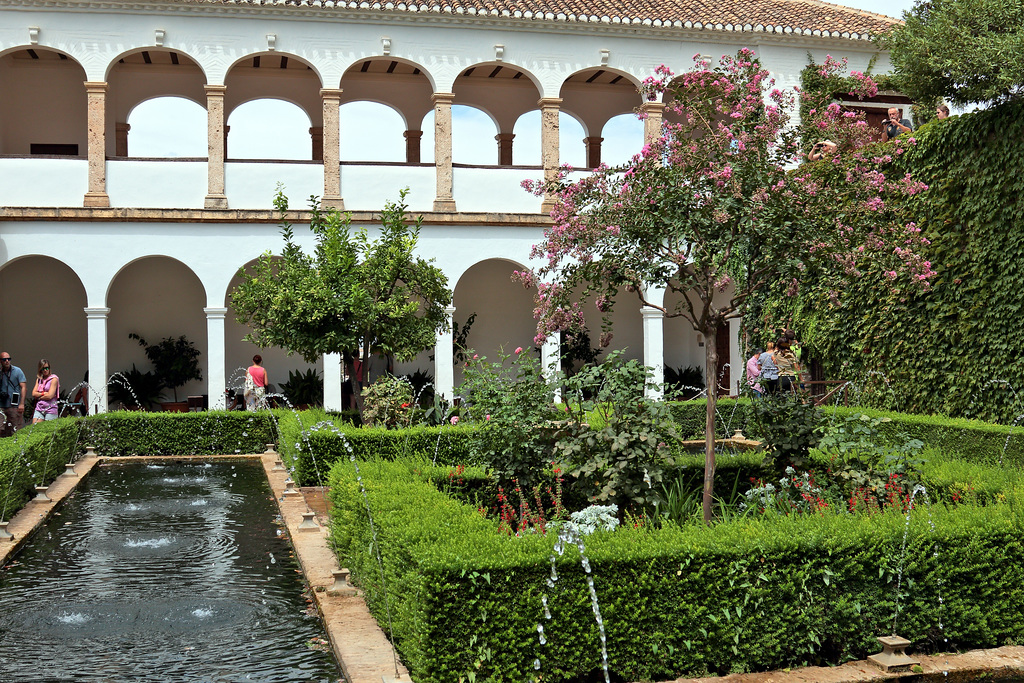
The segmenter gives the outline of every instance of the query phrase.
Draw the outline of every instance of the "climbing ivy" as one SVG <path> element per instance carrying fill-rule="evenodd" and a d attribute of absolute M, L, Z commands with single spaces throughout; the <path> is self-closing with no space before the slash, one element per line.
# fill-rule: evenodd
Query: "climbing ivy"
<path fill-rule="evenodd" d="M 936 272 L 926 293 L 888 279 L 881 269 L 864 268 L 860 277 L 837 291 L 827 273 L 818 273 L 803 282 L 798 297 L 789 297 L 783 284 L 762 296 L 748 311 L 747 325 L 756 334 L 764 328 L 791 325 L 800 331 L 803 341 L 823 360 L 827 377 L 855 379 L 865 388 L 863 400 L 878 407 L 1012 422 L 1024 412 L 1024 296 L 1024 151 L 1024 103 L 1012 102 L 994 108 L 925 125 L 913 133 L 913 144 L 903 136 L 897 142 L 879 143 L 869 150 L 888 174 L 913 171 L 913 175 L 931 188 L 909 199 L 909 211 L 931 242 L 926 254 Z M 828 182 L 840 181 L 847 158 L 836 163 L 824 162 L 804 165 L 799 172 L 815 173 Z"/>

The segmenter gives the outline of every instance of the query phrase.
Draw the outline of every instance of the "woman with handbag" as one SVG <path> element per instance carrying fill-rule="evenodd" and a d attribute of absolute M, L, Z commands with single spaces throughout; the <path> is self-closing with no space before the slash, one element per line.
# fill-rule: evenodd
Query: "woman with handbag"
<path fill-rule="evenodd" d="M 253 365 L 248 368 L 246 372 L 244 395 L 247 411 L 255 411 L 262 407 L 266 407 L 266 401 L 265 396 L 268 380 L 266 371 L 262 366 L 262 358 L 259 354 L 253 355 Z"/>

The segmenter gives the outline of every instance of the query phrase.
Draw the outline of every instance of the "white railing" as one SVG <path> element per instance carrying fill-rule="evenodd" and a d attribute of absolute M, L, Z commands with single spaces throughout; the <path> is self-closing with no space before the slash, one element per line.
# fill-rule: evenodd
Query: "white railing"
<path fill-rule="evenodd" d="M 510 213 L 540 213 L 542 200 L 523 189 L 520 185 L 524 179 L 541 179 L 544 171 L 537 168 L 457 167 L 453 169 L 454 198 L 459 212 Z"/>
<path fill-rule="evenodd" d="M 196 209 L 203 208 L 207 187 L 207 164 L 205 160 L 119 159 L 106 161 L 107 189 L 111 207 Z"/>
<path fill-rule="evenodd" d="M 434 165 L 372 164 L 349 163 L 341 165 L 341 190 L 346 209 L 354 211 L 380 211 L 388 201 L 397 201 L 401 189 L 408 188 L 409 192 L 406 198 L 406 202 L 411 212 L 428 212 L 432 210 L 436 191 L 436 174 Z"/>
<path fill-rule="evenodd" d="M 321 163 L 269 161 L 227 161 L 225 165 L 225 193 L 228 198 L 228 207 L 234 209 L 274 210 L 273 202 L 278 183 L 282 184 L 291 209 L 304 210 L 308 208 L 308 198 L 312 195 L 321 196 L 323 192 L 323 167 Z"/>
<path fill-rule="evenodd" d="M 9 157 L 0 159 L 0 206 L 33 207 L 58 207 L 81 206 L 87 189 L 88 162 L 84 159 L 74 158 L 40 158 Z"/>

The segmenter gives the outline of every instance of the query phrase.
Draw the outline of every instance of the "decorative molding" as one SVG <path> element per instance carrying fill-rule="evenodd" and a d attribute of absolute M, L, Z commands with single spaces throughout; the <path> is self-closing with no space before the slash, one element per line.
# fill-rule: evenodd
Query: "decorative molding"
<path fill-rule="evenodd" d="M 159 47 L 163 47 L 166 33 L 164 29 L 156 29 L 154 33 L 154 44 Z"/>
<path fill-rule="evenodd" d="M 495 61 L 502 62 L 504 57 L 504 52 L 505 46 L 502 44 L 494 44 L 495 54 Z"/>
<path fill-rule="evenodd" d="M 391 53 L 391 46 L 392 48 L 391 38 L 386 36 L 381 36 L 382 50 L 382 54 L 385 56 L 389 56 Z"/>
<path fill-rule="evenodd" d="M 36 26 L 30 26 L 28 30 L 29 34 L 29 43 L 34 45 L 39 43 L 39 35 L 40 29 Z"/>
<path fill-rule="evenodd" d="M 610 50 L 606 49 L 601 49 L 600 52 L 601 57 L 600 58 L 600 62 L 601 66 L 607 66 L 609 62 L 610 54 Z"/>
<path fill-rule="evenodd" d="M 267 43 L 267 47 L 268 51 L 275 51 L 276 47 L 277 35 L 272 33 L 266 34 Z"/>

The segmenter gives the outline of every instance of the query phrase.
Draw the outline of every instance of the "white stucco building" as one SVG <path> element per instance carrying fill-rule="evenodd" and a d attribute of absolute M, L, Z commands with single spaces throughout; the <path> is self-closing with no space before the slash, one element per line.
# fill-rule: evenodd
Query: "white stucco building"
<path fill-rule="evenodd" d="M 236 368 L 246 366 L 256 349 L 241 340 L 245 330 L 235 322 L 228 295 L 239 268 L 282 243 L 271 202 L 276 184 L 282 182 L 297 209 L 310 194 L 353 213 L 355 224 L 373 226 L 374 212 L 408 186 L 410 208 L 425 217 L 419 249 L 443 268 L 455 293 L 453 317 L 460 322 L 477 313 L 468 343 L 483 354 L 533 343 L 532 294 L 509 280 L 512 270 L 524 266 L 547 221 L 542 201 L 520 189 L 520 181 L 554 171 L 573 144 L 590 167 L 599 163 L 607 124 L 616 116 L 646 109 L 646 124 L 636 123 L 635 147 L 658 128 L 662 104 L 642 101 L 635 88 L 661 64 L 686 71 L 696 53 L 716 57 L 751 46 L 781 86 L 795 86 L 810 53 L 819 64 L 827 54 L 848 57 L 850 68 L 865 69 L 876 50 L 868 38 L 896 20 L 813 0 L 772 0 L 575 2 L 570 0 L 379 2 L 200 0 L 0 0 L 0 344 L 30 376 L 45 356 L 69 390 L 87 371 L 96 386 L 112 372 L 149 363 L 129 332 L 152 339 L 185 334 L 201 349 L 205 381 L 185 387 L 185 394 L 208 394 L 215 406 Z M 309 119 L 302 159 L 241 158 L 233 152 L 229 118 L 240 106 L 260 99 L 286 100 Z M 147 158 L 133 154 L 132 115 L 140 104 L 167 97 L 185 98 L 205 110 L 206 156 Z M 616 313 L 614 346 L 654 367 L 703 365 L 703 341 L 680 321 L 664 321 L 658 311 L 623 306 Z M 403 122 L 404 160 L 380 161 L 369 140 L 362 158 L 341 158 L 342 142 L 366 137 L 358 124 L 339 125 L 339 108 L 355 102 L 375 102 L 397 112 Z M 460 123 L 452 108 L 469 107 L 485 112 L 495 132 L 472 142 L 493 152 L 488 165 L 460 163 L 451 150 Z M 448 396 L 458 379 L 448 334 L 439 336 L 434 360 L 398 366 L 427 368 Z M 305 364 L 300 358 L 262 350 L 273 383 Z M 340 359 L 321 360 L 329 406 L 340 403 Z M 531 117 L 540 121 L 540 141 L 525 149 L 518 127 Z M 559 119 L 579 122 L 584 138 L 559 142 Z M 718 340 L 736 368 L 742 367 L 734 325 L 729 339 Z M 90 396 L 93 411 L 106 409 L 105 395 Z M 177 122 L 168 119 L 166 135 L 174 138 Z M 885 54 L 874 68 L 887 70 Z"/>

